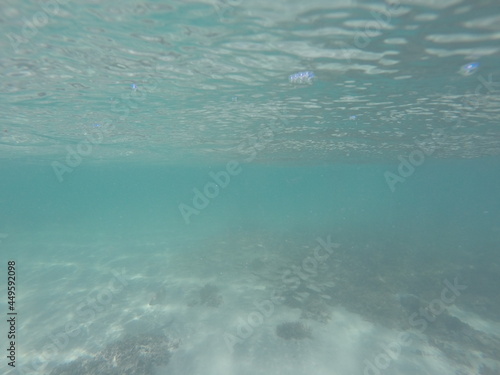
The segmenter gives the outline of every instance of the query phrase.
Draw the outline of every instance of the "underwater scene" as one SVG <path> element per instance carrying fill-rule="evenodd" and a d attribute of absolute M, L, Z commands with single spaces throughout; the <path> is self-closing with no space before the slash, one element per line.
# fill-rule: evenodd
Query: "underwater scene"
<path fill-rule="evenodd" d="M 245 0 L 1 0 L 0 5 L 0 329 L 0 374 L 12 375 L 500 375 L 500 2 L 496 0 Z"/>

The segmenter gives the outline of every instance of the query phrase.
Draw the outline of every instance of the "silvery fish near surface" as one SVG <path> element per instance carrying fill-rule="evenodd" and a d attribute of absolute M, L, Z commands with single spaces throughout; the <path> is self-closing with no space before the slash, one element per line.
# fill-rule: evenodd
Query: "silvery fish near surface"
<path fill-rule="evenodd" d="M 473 62 L 464 65 L 460 68 L 459 73 L 464 76 L 469 76 L 477 72 L 478 69 L 480 64 L 477 62 Z"/>
<path fill-rule="evenodd" d="M 311 84 L 313 79 L 314 77 L 315 79 L 315 74 L 311 71 L 303 71 L 305 72 L 300 72 L 293 74 L 289 76 L 289 80 L 291 83 L 298 84 Z"/>

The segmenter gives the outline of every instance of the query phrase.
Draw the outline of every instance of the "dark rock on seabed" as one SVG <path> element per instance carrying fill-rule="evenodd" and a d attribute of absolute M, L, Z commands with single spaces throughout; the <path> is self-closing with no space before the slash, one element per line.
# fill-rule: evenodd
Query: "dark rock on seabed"
<path fill-rule="evenodd" d="M 286 340 L 290 340 L 292 339 L 299 340 L 307 338 L 312 338 L 312 333 L 310 328 L 301 322 L 286 322 L 277 326 L 276 330 L 276 334 L 280 337 Z"/>
<path fill-rule="evenodd" d="M 167 365 L 173 351 L 178 347 L 179 343 L 161 335 L 139 335 L 137 336 L 127 336 L 106 346 L 103 350 L 90 357 L 80 358 L 69 363 L 61 365 L 52 370 L 51 375 L 152 375 L 155 367 Z"/>

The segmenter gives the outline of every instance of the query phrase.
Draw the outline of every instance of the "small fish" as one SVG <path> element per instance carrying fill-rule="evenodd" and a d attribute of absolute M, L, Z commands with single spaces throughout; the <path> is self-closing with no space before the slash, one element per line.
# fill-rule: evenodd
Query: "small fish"
<path fill-rule="evenodd" d="M 311 84 L 313 79 L 315 78 L 315 74 L 311 71 L 303 71 L 305 72 L 300 72 L 290 75 L 289 78 L 290 83 L 297 84 Z"/>
<path fill-rule="evenodd" d="M 475 73 L 476 73 L 479 68 L 479 63 L 477 62 L 473 62 L 464 65 L 460 68 L 459 73 L 464 76 L 469 76 Z"/>

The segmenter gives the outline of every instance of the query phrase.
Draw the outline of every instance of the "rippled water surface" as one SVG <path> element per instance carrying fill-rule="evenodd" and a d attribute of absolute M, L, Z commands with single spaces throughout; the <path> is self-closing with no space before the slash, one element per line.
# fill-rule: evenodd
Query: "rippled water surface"
<path fill-rule="evenodd" d="M 128 160 L 167 163 L 183 159 L 224 160 L 242 154 L 241 142 L 250 142 L 273 121 L 280 119 L 287 124 L 275 132 L 258 156 L 260 162 L 314 162 L 319 161 L 388 159 L 413 149 L 417 140 L 432 139 L 433 130 L 443 130 L 447 136 L 436 152 L 436 157 L 471 157 L 499 154 L 499 93 L 498 68 L 500 5 L 495 1 L 405 1 L 397 3 L 345 1 L 278 1 L 149 2 L 123 1 L 108 4 L 95 1 L 61 2 L 7 1 L 2 2 L 1 81 L 2 131 L 0 152 L 3 158 L 25 158 L 50 161 L 66 154 L 65 146 L 77 144 L 96 131 L 95 124 L 100 124 L 103 135 L 98 147 L 87 157 L 88 161 Z M 308 85 L 289 84 L 288 76 L 301 71 L 314 71 L 315 79 Z M 480 65 L 473 74 L 462 74 L 461 67 L 472 62 Z"/>

